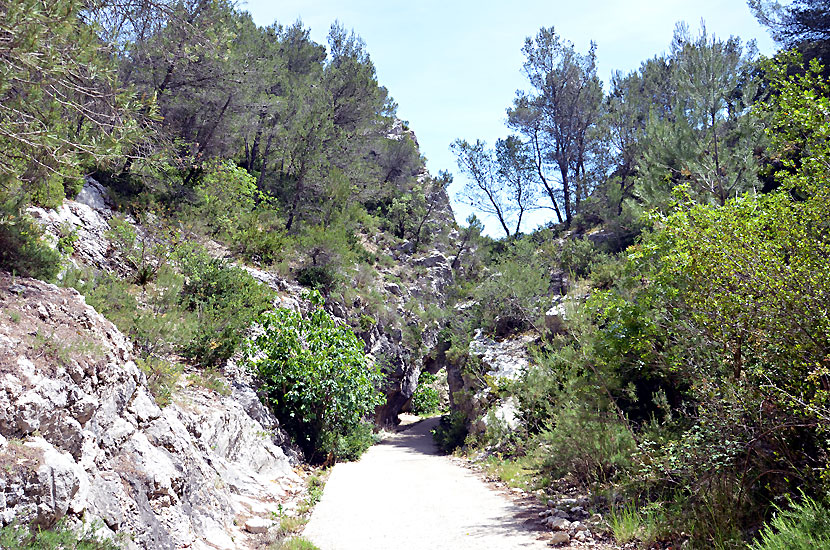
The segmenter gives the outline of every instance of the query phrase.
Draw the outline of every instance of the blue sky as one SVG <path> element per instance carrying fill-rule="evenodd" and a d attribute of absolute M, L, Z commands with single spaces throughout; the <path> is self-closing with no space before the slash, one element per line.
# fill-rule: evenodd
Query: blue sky
<path fill-rule="evenodd" d="M 450 191 L 458 219 L 463 222 L 470 210 L 455 203 L 455 194 L 464 183 L 448 146 L 457 138 L 486 140 L 490 145 L 508 133 L 504 125 L 505 113 L 517 90 L 526 86 L 521 72 L 523 40 L 543 27 L 554 26 L 559 35 L 575 44 L 578 50 L 585 52 L 591 39 L 597 43 L 598 75 L 607 83 L 614 70 L 626 72 L 636 69 L 641 62 L 668 49 L 676 22 L 686 21 L 694 32 L 704 20 L 709 31 L 720 37 L 739 36 L 745 40 L 755 39 L 761 53 L 772 53 L 776 48 L 766 31 L 755 20 L 744 0 L 630 0 L 626 1 L 600 0 L 582 2 L 559 0 L 478 1 L 464 0 L 344 0 L 249 0 L 241 5 L 262 26 L 277 21 L 287 25 L 301 18 L 316 42 L 324 43 L 331 24 L 337 20 L 363 37 L 377 70 L 380 83 L 387 87 L 399 106 L 397 115 L 411 124 L 432 174 L 447 168 L 457 177 Z M 497 229 L 485 220 L 489 230 Z"/>

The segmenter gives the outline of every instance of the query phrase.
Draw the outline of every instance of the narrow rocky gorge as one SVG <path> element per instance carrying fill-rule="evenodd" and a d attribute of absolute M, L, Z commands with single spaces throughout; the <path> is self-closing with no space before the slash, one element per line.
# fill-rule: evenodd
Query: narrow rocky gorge
<path fill-rule="evenodd" d="M 0 396 L 0 454 L 4 468 L 0 473 L 0 523 L 16 522 L 47 527 L 62 519 L 74 527 L 96 524 L 105 533 L 124 536 L 127 548 L 257 548 L 258 534 L 273 526 L 276 510 L 290 513 L 305 492 L 299 468 L 303 460 L 260 399 L 255 378 L 231 360 L 219 372 L 225 392 L 207 390 L 187 376 L 179 383 L 171 403 L 160 408 L 149 393 L 147 376 L 138 368 L 130 341 L 112 324 L 92 309 L 77 291 L 0 272 L 0 371 L 3 381 Z M 75 235 L 71 263 L 117 274 L 126 268 L 109 240 L 110 220 L 115 214 L 104 187 L 89 178 L 80 194 L 57 209 L 31 208 L 30 212 L 56 241 L 70 230 Z M 415 391 L 423 360 L 436 341 L 438 326 L 423 327 L 423 346 L 413 351 L 402 342 L 402 330 L 377 324 L 361 334 L 370 357 L 383 361 L 386 383 L 386 403 L 377 409 L 376 423 L 393 427 Z M 413 265 L 423 274 L 416 285 L 389 283 L 378 289 L 410 324 L 421 322 L 404 311 L 404 305 L 416 295 L 441 304 L 443 289 L 453 280 L 447 254 L 437 249 L 416 256 L 405 246 L 389 252 L 395 262 L 384 276 L 395 276 Z M 303 288 L 269 271 L 242 265 L 256 279 L 277 291 L 274 307 L 303 308 Z M 444 223 L 451 213 L 446 192 L 441 190 L 441 208 L 432 223 Z M 140 236 L 146 230 L 128 216 L 127 220 Z M 349 311 L 334 310 L 341 323 Z M 219 247 L 213 248 L 219 257 L 228 254 Z"/>

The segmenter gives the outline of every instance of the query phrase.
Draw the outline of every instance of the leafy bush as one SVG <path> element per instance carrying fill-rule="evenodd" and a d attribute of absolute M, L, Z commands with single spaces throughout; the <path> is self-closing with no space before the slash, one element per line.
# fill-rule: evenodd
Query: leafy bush
<path fill-rule="evenodd" d="M 328 293 L 335 285 L 337 278 L 336 273 L 331 265 L 312 265 L 300 268 L 297 272 L 296 277 L 298 283 L 303 286 L 326 293 Z"/>
<path fill-rule="evenodd" d="M 482 325 L 485 329 L 494 331 L 500 336 L 539 326 L 544 300 L 550 288 L 549 268 L 543 264 L 535 252 L 530 241 L 514 241 L 493 266 L 493 275 L 484 280 L 475 292 L 475 296 L 482 309 Z"/>
<path fill-rule="evenodd" d="M 269 403 L 283 426 L 312 461 L 330 452 L 341 458 L 355 457 L 367 442 L 363 420 L 383 400 L 378 388 L 381 374 L 368 366 L 362 344 L 348 327 L 340 326 L 322 309 L 322 296 L 313 291 L 309 296 L 315 309 L 306 315 L 282 308 L 269 312 L 261 318 L 262 332 L 247 343 L 247 364 L 259 374 Z"/>
<path fill-rule="evenodd" d="M 170 260 L 172 250 L 169 243 L 161 239 L 157 239 L 152 235 L 138 233 L 133 225 L 123 218 L 113 217 L 108 222 L 110 226 L 107 236 L 113 243 L 119 255 L 119 259 L 134 273 L 134 282 L 143 286 L 155 279 L 158 273 Z"/>
<path fill-rule="evenodd" d="M 84 295 L 86 302 L 116 325 L 120 331 L 132 340 L 141 358 L 160 357 L 179 349 L 190 340 L 195 322 L 193 315 L 180 305 L 180 293 L 184 279 L 168 266 L 160 272 L 156 285 L 148 285 L 139 292 L 135 284 L 109 273 L 69 269 L 61 284 L 72 287 Z"/>
<path fill-rule="evenodd" d="M 438 390 L 434 386 L 437 379 L 436 375 L 424 371 L 420 373 L 417 387 L 412 397 L 411 409 L 414 414 L 423 415 L 429 415 L 438 412 L 441 404 Z"/>
<path fill-rule="evenodd" d="M 243 339 L 246 331 L 260 314 L 271 306 L 272 292 L 242 269 L 229 265 L 226 261 L 210 257 L 206 252 L 193 248 L 182 247 L 178 252 L 180 268 L 186 279 L 181 292 L 181 304 L 190 312 L 195 314 L 196 321 L 193 336 L 181 347 L 184 354 L 197 360 L 204 366 L 216 365 L 229 358 Z"/>
<path fill-rule="evenodd" d="M 226 235 L 232 232 L 239 218 L 243 215 L 253 210 L 255 202 L 259 195 L 254 177 L 245 170 L 228 161 L 212 161 L 206 166 L 203 174 L 195 188 L 198 204 L 199 213 L 208 224 L 215 235 Z"/>
<path fill-rule="evenodd" d="M 242 216 L 238 223 L 238 228 L 231 239 L 237 252 L 247 261 L 259 265 L 272 265 L 284 259 L 286 252 L 290 247 L 290 240 L 280 228 L 276 227 L 276 219 L 269 211 L 257 209 L 253 212 Z"/>
<path fill-rule="evenodd" d="M 563 245 L 560 258 L 560 262 L 563 269 L 577 277 L 583 277 L 587 276 L 591 269 L 591 265 L 599 254 L 592 242 L 587 239 L 567 239 Z"/>
<path fill-rule="evenodd" d="M 544 469 L 558 476 L 570 474 L 586 485 L 594 482 L 605 483 L 613 480 L 618 473 L 631 469 L 633 465 L 632 457 L 637 446 L 627 428 L 613 418 L 575 406 L 567 406 L 557 415 L 554 427 L 540 435 L 542 447 L 547 458 L 544 462 Z"/>
<path fill-rule="evenodd" d="M 802 501 L 797 503 L 790 500 L 788 509 L 778 508 L 774 517 L 763 529 L 759 534 L 759 538 L 750 545 L 750 550 L 811 550 L 821 548 L 830 548 L 830 508 L 824 503 L 805 496 Z"/>
<path fill-rule="evenodd" d="M 0 268 L 18 275 L 36 278 L 48 281 L 53 280 L 59 272 L 61 256 L 59 252 L 51 247 L 44 241 L 42 228 L 27 214 L 21 211 L 19 204 L 11 203 L 0 205 Z"/>
<path fill-rule="evenodd" d="M 379 438 L 374 431 L 374 424 L 365 421 L 360 423 L 352 430 L 346 434 L 340 434 L 335 437 L 333 454 L 336 458 L 349 461 L 357 460 L 368 448 L 378 442 Z"/>
<path fill-rule="evenodd" d="M 444 415 L 440 418 L 439 425 L 431 432 L 436 445 L 443 453 L 451 453 L 462 446 L 465 442 L 468 432 L 466 425 L 466 420 L 464 414 L 459 411 L 452 411 L 450 414 Z"/>
<path fill-rule="evenodd" d="M 96 310 L 110 320 L 135 343 L 142 358 L 163 357 L 175 351 L 195 360 L 203 367 L 215 366 L 231 356 L 256 318 L 271 305 L 272 292 L 242 269 L 229 265 L 226 261 L 213 258 L 197 247 L 181 245 L 168 252 L 180 271 L 176 271 L 172 262 L 161 266 L 153 277 L 153 282 L 148 281 L 140 288 L 128 281 L 111 274 L 70 270 L 64 280 L 64 285 L 76 288 Z"/>

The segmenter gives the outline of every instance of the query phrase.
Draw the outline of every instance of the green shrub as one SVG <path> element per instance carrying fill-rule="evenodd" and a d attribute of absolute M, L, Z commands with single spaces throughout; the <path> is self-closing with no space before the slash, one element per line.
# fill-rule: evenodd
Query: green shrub
<path fill-rule="evenodd" d="M 182 352 L 188 357 L 195 359 L 203 366 L 214 366 L 229 358 L 243 339 L 246 332 L 260 314 L 271 307 L 272 292 L 265 286 L 259 283 L 245 270 L 229 265 L 225 260 L 212 258 L 205 252 L 195 248 L 182 247 L 178 252 L 180 268 L 186 280 L 181 292 L 181 305 L 195 315 L 193 336 L 182 345 Z"/>
<path fill-rule="evenodd" d="M 568 239 L 563 245 L 560 258 L 560 262 L 563 269 L 577 277 L 585 277 L 590 273 L 592 264 L 598 256 L 598 252 L 593 244 L 589 239 L 582 239 L 574 240 Z"/>
<path fill-rule="evenodd" d="M 379 437 L 374 432 L 374 424 L 367 422 L 360 422 L 353 430 L 346 434 L 340 434 L 335 437 L 334 448 L 333 453 L 336 458 L 348 461 L 357 460 L 370 447 L 379 441 Z"/>
<path fill-rule="evenodd" d="M 296 277 L 298 283 L 303 286 L 326 293 L 330 292 L 337 280 L 337 275 L 333 267 L 329 265 L 312 265 L 300 268 L 297 272 Z"/>
<path fill-rule="evenodd" d="M 291 241 L 280 228 L 276 227 L 276 219 L 268 219 L 272 217 L 269 212 L 258 209 L 249 214 L 242 216 L 238 223 L 239 229 L 232 236 L 231 240 L 237 252 L 248 262 L 258 265 L 268 266 L 282 261 L 291 246 Z"/>
<path fill-rule="evenodd" d="M 429 415 L 438 412 L 441 404 L 438 390 L 434 386 L 437 379 L 436 375 L 424 371 L 420 373 L 417 387 L 412 397 L 411 409 L 414 414 L 423 415 Z"/>
<path fill-rule="evenodd" d="M 158 275 L 169 263 L 175 250 L 173 243 L 179 239 L 178 233 L 174 230 L 163 236 L 160 230 L 152 231 L 145 227 L 145 231 L 141 233 L 129 222 L 125 218 L 113 217 L 108 222 L 110 229 L 106 235 L 113 244 L 118 252 L 120 261 L 133 272 L 133 281 L 137 284 L 144 286 L 155 279 Z"/>
<path fill-rule="evenodd" d="M 28 528 L 13 524 L 0 528 L 0 550 L 118 550 L 121 546 L 116 542 L 105 538 L 98 534 L 95 527 L 90 528 L 77 532 L 69 528 L 63 522 L 59 522 L 49 530 L 37 528 Z"/>
<path fill-rule="evenodd" d="M 139 358 L 136 362 L 138 366 L 145 374 L 147 378 L 148 386 L 158 405 L 163 407 L 170 403 L 173 394 L 177 383 L 182 371 L 181 366 L 156 357 L 148 357 L 146 358 Z"/>
<path fill-rule="evenodd" d="M 538 328 L 550 286 L 549 267 L 545 265 L 537 255 L 530 240 L 512 242 L 492 268 L 493 274 L 482 282 L 475 292 L 475 297 L 481 308 L 482 327 L 499 335 L 503 336 L 531 328 Z"/>
<path fill-rule="evenodd" d="M 21 211 L 19 204 L 9 203 L 0 206 L 0 269 L 22 276 L 31 277 L 47 281 L 53 280 L 57 275 L 60 269 L 61 255 L 44 240 L 42 228 L 27 214 Z"/>
<path fill-rule="evenodd" d="M 180 272 L 175 271 L 172 264 L 161 265 L 151 282 L 137 286 L 112 274 L 70 270 L 64 280 L 64 285 L 74 287 L 86 297 L 88 303 L 110 320 L 135 343 L 142 358 L 163 357 L 175 351 L 195 360 L 203 367 L 215 366 L 228 359 L 239 345 L 248 329 L 262 312 L 271 307 L 272 291 L 267 287 L 257 282 L 249 273 L 222 260 L 213 258 L 196 246 L 179 246 L 169 253 L 175 259 Z"/>
<path fill-rule="evenodd" d="M 466 420 L 464 414 L 459 411 L 452 411 L 450 414 L 444 415 L 440 418 L 439 425 L 431 432 L 436 445 L 443 453 L 451 453 L 464 445 L 468 432 L 466 425 Z"/>
<path fill-rule="evenodd" d="M 231 161 L 217 161 L 207 163 L 199 182 L 194 189 L 197 199 L 197 210 L 202 222 L 207 224 L 213 235 L 224 237 L 231 235 L 239 219 L 254 208 L 256 199 L 259 195 L 256 185 L 256 179 L 245 170 L 237 166 Z"/>
<path fill-rule="evenodd" d="M 120 331 L 132 340 L 141 358 L 159 357 L 179 349 L 190 340 L 195 322 L 194 315 L 180 305 L 180 294 L 184 279 L 168 266 L 160 271 L 156 285 L 149 285 L 140 290 L 137 286 L 111 273 L 69 269 L 62 283 L 66 286 L 73 287 L 85 296 L 86 302 L 118 327 Z"/>
<path fill-rule="evenodd" d="M 247 364 L 260 376 L 268 401 L 282 425 L 312 461 L 328 453 L 344 452 L 353 457 L 366 440 L 363 418 L 372 413 L 382 401 L 382 395 L 377 388 L 380 381 L 379 371 L 368 366 L 362 343 L 348 327 L 338 326 L 322 307 L 322 298 L 318 292 L 311 292 L 310 298 L 314 307 L 308 315 L 282 308 L 268 312 L 261 318 L 262 332 L 247 343 Z"/>
<path fill-rule="evenodd" d="M 822 548 L 830 548 L 830 506 L 820 501 L 804 496 L 802 501 L 797 503 L 790 500 L 787 509 L 777 508 L 775 515 L 771 521 L 762 529 L 757 540 L 750 544 L 750 550 L 812 550 Z"/>
<path fill-rule="evenodd" d="M 666 518 L 661 510 L 653 506 L 642 508 L 638 507 L 633 503 L 622 506 L 612 506 L 608 516 L 608 524 L 617 543 L 622 544 L 637 540 L 646 544 L 651 544 L 656 541 L 664 530 Z"/>
<path fill-rule="evenodd" d="M 562 409 L 556 417 L 554 427 L 539 436 L 547 459 L 543 463 L 543 468 L 557 476 L 571 474 L 584 484 L 597 483 L 605 483 L 613 480 L 617 474 L 631 469 L 633 465 L 633 454 L 637 446 L 628 430 L 614 416 L 583 408 L 577 405 L 570 405 Z"/>

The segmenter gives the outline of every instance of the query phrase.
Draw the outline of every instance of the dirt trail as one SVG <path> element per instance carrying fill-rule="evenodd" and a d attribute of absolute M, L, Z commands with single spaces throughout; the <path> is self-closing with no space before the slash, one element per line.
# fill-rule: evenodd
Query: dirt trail
<path fill-rule="evenodd" d="M 538 532 L 527 526 L 535 524 L 521 508 L 491 489 L 470 471 L 437 454 L 430 432 L 438 422 L 433 418 L 419 423 L 371 448 L 358 463 L 336 464 L 328 481 L 321 501 L 315 509 L 303 535 L 324 550 L 508 550 L 549 548 Z"/>

